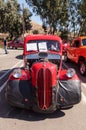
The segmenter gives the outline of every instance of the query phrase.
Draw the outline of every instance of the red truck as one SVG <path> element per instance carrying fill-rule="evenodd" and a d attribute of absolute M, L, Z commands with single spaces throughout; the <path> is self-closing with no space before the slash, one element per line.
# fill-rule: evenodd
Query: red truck
<path fill-rule="evenodd" d="M 29 109 L 31 109 L 36 112 L 43 113 L 49 113 L 53 112 L 58 109 L 67 108 L 76 104 L 80 102 L 81 98 L 81 82 L 75 72 L 73 68 L 70 68 L 66 70 L 63 70 L 62 65 L 62 41 L 60 37 L 52 35 L 29 35 L 25 37 L 24 42 L 24 48 L 23 52 L 24 62 L 24 67 L 22 68 L 15 68 L 9 76 L 6 86 L 5 96 L 8 102 L 11 106 Z"/>
<path fill-rule="evenodd" d="M 86 75 L 86 36 L 79 36 L 81 37 L 74 38 L 70 47 L 68 49 L 67 47 L 67 52 L 65 53 L 64 58 L 65 62 L 69 60 L 70 60 L 78 64 L 79 66 L 79 70 L 81 75 Z"/>

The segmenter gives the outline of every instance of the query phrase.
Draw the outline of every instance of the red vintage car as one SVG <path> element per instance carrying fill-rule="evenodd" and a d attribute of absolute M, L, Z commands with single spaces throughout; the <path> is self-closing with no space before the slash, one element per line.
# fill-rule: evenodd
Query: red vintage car
<path fill-rule="evenodd" d="M 25 37 L 24 42 L 24 53 L 23 51 L 24 59 L 24 68 L 18 68 L 13 70 L 13 71 L 9 76 L 8 82 L 6 86 L 6 89 L 5 96 L 9 104 L 13 106 L 19 107 L 22 108 L 31 109 L 35 111 L 35 112 L 44 113 L 49 113 L 53 112 L 58 109 L 67 108 L 76 104 L 80 102 L 81 98 L 81 83 L 76 74 L 74 69 L 70 68 L 67 70 L 63 70 L 62 67 L 62 41 L 60 37 L 51 35 L 30 35 Z"/>
<path fill-rule="evenodd" d="M 19 38 L 16 38 L 12 41 L 8 42 L 8 46 L 7 44 L 8 48 L 16 49 L 19 48 L 24 48 L 24 41 L 23 40 Z"/>

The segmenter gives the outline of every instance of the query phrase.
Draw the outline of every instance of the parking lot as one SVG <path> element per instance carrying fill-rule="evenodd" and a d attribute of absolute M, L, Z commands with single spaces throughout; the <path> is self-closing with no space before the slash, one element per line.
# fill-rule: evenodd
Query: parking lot
<path fill-rule="evenodd" d="M 39 130 L 37 129 L 44 130 L 42 129 L 49 130 L 85 130 L 86 128 L 86 81 L 86 77 L 83 77 L 79 75 L 78 69 L 75 64 L 71 63 L 67 63 L 66 66 L 75 68 L 78 75 L 82 83 L 82 98 L 80 103 L 69 109 L 65 109 L 60 111 L 53 112 L 55 113 L 45 115 L 36 113 L 35 112 L 22 109 L 19 109 L 11 107 L 6 101 L 5 96 L 4 98 L 5 87 L 5 83 L 7 79 L 3 82 L 3 86 L 1 83 L 0 90 L 0 130 L 4 130 L 5 129 L 10 130 L 8 129 L 17 130 Z M 9 54 L 4 54 L 4 50 L 0 50 L 0 81 L 4 80 L 5 76 L 14 68 L 23 66 L 23 58 L 22 53 L 23 55 L 23 50 L 15 50 L 9 49 Z"/>

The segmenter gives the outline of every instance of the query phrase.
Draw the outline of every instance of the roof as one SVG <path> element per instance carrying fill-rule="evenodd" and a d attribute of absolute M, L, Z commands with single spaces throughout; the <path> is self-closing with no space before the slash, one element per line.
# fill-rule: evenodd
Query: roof
<path fill-rule="evenodd" d="M 86 40 L 86 36 L 80 36 L 73 39 L 84 39 L 85 38 Z"/>
<path fill-rule="evenodd" d="M 36 35 L 27 35 L 25 38 L 25 42 L 27 42 L 29 40 L 33 40 L 37 39 L 46 40 L 46 39 L 49 40 L 57 40 L 61 42 L 62 42 L 62 41 L 60 37 L 55 35 L 51 35 L 47 34 L 49 35 L 42 34 L 38 34 Z"/>

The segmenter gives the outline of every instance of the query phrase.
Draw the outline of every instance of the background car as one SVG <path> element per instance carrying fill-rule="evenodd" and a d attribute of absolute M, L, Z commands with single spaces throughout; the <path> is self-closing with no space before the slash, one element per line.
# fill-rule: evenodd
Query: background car
<path fill-rule="evenodd" d="M 16 38 L 12 41 L 8 42 L 8 48 L 16 49 L 19 48 L 23 48 L 24 47 L 24 43 L 22 38 Z"/>
<path fill-rule="evenodd" d="M 65 40 L 63 40 L 62 43 L 62 53 L 63 55 L 66 51 L 69 46 L 70 48 L 70 43 Z"/>

